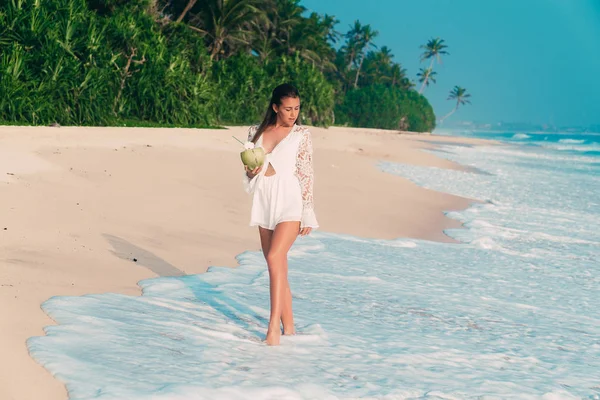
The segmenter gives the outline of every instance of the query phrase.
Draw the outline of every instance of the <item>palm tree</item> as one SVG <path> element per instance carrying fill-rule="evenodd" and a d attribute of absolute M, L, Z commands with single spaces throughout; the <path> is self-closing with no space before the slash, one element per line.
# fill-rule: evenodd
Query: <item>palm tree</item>
<path fill-rule="evenodd" d="M 261 7 L 266 0 L 210 0 L 199 3 L 199 11 L 188 20 L 191 28 L 204 34 L 206 37 L 211 59 L 215 60 L 232 53 L 239 47 L 249 47 L 252 34 L 251 29 L 257 20 L 264 19 L 265 15 Z"/>
<path fill-rule="evenodd" d="M 315 47 L 315 52 L 321 57 L 321 62 L 318 64 L 322 70 L 326 69 L 332 71 L 336 70 L 335 61 L 336 54 L 333 46 L 339 39 L 341 35 L 337 30 L 336 32 L 335 25 L 340 22 L 334 17 L 326 14 L 321 16 L 313 12 L 307 20 L 307 25 L 310 33 L 316 42 Z"/>
<path fill-rule="evenodd" d="M 334 38 L 336 33 L 330 31 L 331 25 L 337 21 L 334 19 L 324 19 L 319 15 L 314 12 L 307 18 L 298 15 L 298 25 L 292 28 L 289 33 L 288 39 L 287 50 L 290 55 L 297 53 L 304 59 L 310 62 L 321 70 L 334 70 L 335 66 L 331 61 L 334 56 L 334 52 L 331 46 L 328 42 L 328 37 Z"/>
<path fill-rule="evenodd" d="M 444 120 L 451 115 L 458 109 L 460 105 L 471 104 L 471 102 L 467 99 L 471 97 L 471 94 L 466 93 L 466 89 L 458 86 L 455 86 L 450 92 L 449 96 L 447 100 L 456 100 L 456 104 L 453 110 L 446 115 L 442 119 L 441 117 L 440 123 L 443 123 Z"/>
<path fill-rule="evenodd" d="M 400 63 L 394 63 L 391 67 L 390 73 L 391 87 L 398 86 L 406 90 L 410 90 L 414 86 L 412 82 L 406 77 L 406 69 L 402 67 Z"/>
<path fill-rule="evenodd" d="M 362 25 L 357 19 L 345 35 L 346 43 L 341 49 L 346 63 L 346 70 L 350 70 L 353 65 L 356 67 L 356 73 L 353 85 L 356 88 L 358 84 L 358 80 L 360 73 L 367 51 L 369 47 L 376 47 L 373 43 L 374 38 L 378 35 L 378 32 L 374 30 L 368 25 Z M 348 75 L 347 78 L 349 82 L 352 79 Z M 350 82 L 346 83 L 350 86 Z"/>
<path fill-rule="evenodd" d="M 301 26 L 303 19 L 302 15 L 306 10 L 306 8 L 300 5 L 300 0 L 280 0 L 273 3 L 271 10 L 273 11 L 267 14 L 273 25 L 273 37 L 275 46 L 284 48 L 286 53 L 290 55 L 294 53 L 294 45 L 292 37 L 294 30 Z"/>
<path fill-rule="evenodd" d="M 354 23 L 354 26 L 351 26 L 350 30 L 345 34 L 346 42 L 342 49 L 348 59 L 348 70 L 353 65 L 357 56 L 358 52 L 358 46 L 360 45 L 361 33 L 363 28 L 360 22 L 357 19 Z"/>
<path fill-rule="evenodd" d="M 260 57 L 263 62 L 272 57 L 293 56 L 298 53 L 301 58 L 316 66 L 322 71 L 335 69 L 333 62 L 336 53 L 328 41 L 335 43 L 338 34 L 334 29 L 334 25 L 339 22 L 333 17 L 326 15 L 324 17 L 314 12 L 307 17 L 302 16 L 306 12 L 306 8 L 300 5 L 300 0 L 267 0 L 262 8 L 267 18 L 257 20 L 253 22 L 252 43 L 252 48 Z"/>
<path fill-rule="evenodd" d="M 362 67 L 365 58 L 365 54 L 368 47 L 376 47 L 373 43 L 374 38 L 378 35 L 378 31 L 371 29 L 370 25 L 365 25 L 362 30 L 360 40 L 359 49 L 360 61 L 358 66 L 354 83 L 354 87 L 357 88 L 360 71 Z"/>
<path fill-rule="evenodd" d="M 382 46 L 380 50 L 376 55 L 377 61 L 382 65 L 391 65 L 392 61 L 393 55 L 390 48 L 386 46 Z"/>
<path fill-rule="evenodd" d="M 431 58 L 430 68 L 433 68 L 434 61 L 437 60 L 441 65 L 441 55 L 450 55 L 445 49 L 449 46 L 444 45 L 444 40 L 439 38 L 438 38 L 428 40 L 428 43 L 419 47 L 425 50 L 421 56 L 421 61 L 424 61 Z"/>
<path fill-rule="evenodd" d="M 387 46 L 384 46 L 377 52 L 370 51 L 366 56 L 363 66 L 364 76 L 363 81 L 365 85 L 384 83 L 389 80 L 392 63 L 393 54 Z"/>
<path fill-rule="evenodd" d="M 421 68 L 419 73 L 417 75 L 419 78 L 419 82 L 422 83 L 419 93 L 423 92 L 424 88 L 429 86 L 430 82 L 436 83 L 436 80 L 435 75 L 438 73 L 434 71 L 433 72 L 432 68 L 427 68 L 425 69 Z"/>
<path fill-rule="evenodd" d="M 322 18 L 321 25 L 324 35 L 327 41 L 335 44 L 339 39 L 341 35 L 337 30 L 336 32 L 335 27 L 340 21 L 334 17 L 336 16 L 331 16 L 326 14 L 320 18 Z"/>

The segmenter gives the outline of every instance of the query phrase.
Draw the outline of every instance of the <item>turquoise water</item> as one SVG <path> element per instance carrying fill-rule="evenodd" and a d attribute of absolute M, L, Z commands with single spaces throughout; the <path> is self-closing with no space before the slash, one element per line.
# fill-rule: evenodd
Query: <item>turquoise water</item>
<path fill-rule="evenodd" d="M 587 140 L 566 135 L 551 142 L 527 133 L 528 138 L 512 133 L 498 146 L 442 146 L 435 154 L 477 168 L 480 174 L 388 163 L 379 164 L 384 172 L 402 175 L 425 187 L 480 199 L 484 202 L 448 215 L 463 222 L 465 228 L 446 231 L 462 244 L 449 244 L 407 239 L 373 240 L 318 231 L 308 237 L 298 239 L 290 253 L 290 273 L 298 335 L 284 338 L 281 347 L 270 348 L 261 343 L 268 321 L 268 278 L 262 254 L 248 251 L 238 256 L 239 268 L 214 268 L 202 275 L 144 280 L 142 297 L 111 294 L 51 298 L 42 307 L 59 325 L 46 328 L 47 336 L 30 338 L 28 345 L 32 356 L 67 384 L 71 399 L 441 399 L 486 398 L 553 399 L 600 399 L 600 181 L 594 142 L 559 142 L 564 139 Z M 468 134 L 489 138 L 489 133 Z"/>

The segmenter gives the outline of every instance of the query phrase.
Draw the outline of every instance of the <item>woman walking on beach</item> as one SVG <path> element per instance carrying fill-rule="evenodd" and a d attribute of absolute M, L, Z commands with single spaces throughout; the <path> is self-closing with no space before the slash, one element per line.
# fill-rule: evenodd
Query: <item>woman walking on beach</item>
<path fill-rule="evenodd" d="M 261 124 L 250 128 L 248 138 L 257 147 L 262 147 L 265 153 L 265 160 L 262 166 L 250 171 L 247 166 L 244 181 L 245 190 L 253 196 L 250 225 L 259 227 L 259 232 L 263 254 L 267 262 L 270 282 L 270 291 L 271 313 L 266 339 L 267 345 L 279 345 L 281 332 L 280 321 L 285 335 L 291 335 L 295 333 L 292 309 L 292 297 L 288 279 L 287 253 L 299 234 L 303 236 L 309 234 L 311 230 L 318 227 L 313 204 L 313 175 L 311 134 L 308 129 L 297 124 L 300 106 L 300 97 L 297 89 L 287 83 L 274 88 L 266 114 Z"/>

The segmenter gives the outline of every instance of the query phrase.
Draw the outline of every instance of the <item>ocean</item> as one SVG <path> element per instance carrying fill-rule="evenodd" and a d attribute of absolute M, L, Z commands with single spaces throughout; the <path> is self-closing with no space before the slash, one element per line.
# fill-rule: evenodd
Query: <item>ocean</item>
<path fill-rule="evenodd" d="M 452 131 L 439 134 L 495 139 L 499 145 L 474 146 L 445 144 L 429 152 L 473 168 L 466 172 L 383 162 L 379 166 L 385 172 L 402 176 L 428 188 L 481 200 L 465 210 L 446 214 L 462 222 L 463 228 L 446 231 L 458 244 L 409 239 L 373 240 L 319 231 L 297 240 L 290 253 L 289 271 L 298 335 L 282 338 L 282 346 L 270 348 L 261 343 L 268 323 L 268 278 L 265 261 L 259 252 L 244 252 L 238 256 L 239 268 L 211 268 L 206 274 L 151 279 L 140 282 L 144 294 L 140 298 L 112 293 L 48 299 L 42 307 L 59 325 L 46 327 L 46 335 L 28 339 L 30 355 L 66 384 L 71 399 L 190 399 L 537 399 L 600 399 L 600 134 Z"/>

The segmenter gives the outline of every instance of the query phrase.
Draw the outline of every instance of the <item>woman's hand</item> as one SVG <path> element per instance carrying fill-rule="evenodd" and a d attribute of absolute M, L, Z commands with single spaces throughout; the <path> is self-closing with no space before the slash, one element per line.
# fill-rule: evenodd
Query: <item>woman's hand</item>
<path fill-rule="evenodd" d="M 253 179 L 255 176 L 259 174 L 262 168 L 262 166 L 259 166 L 252 170 L 249 169 L 245 164 L 244 169 L 245 167 L 246 174 L 249 179 Z"/>
<path fill-rule="evenodd" d="M 301 236 L 305 236 L 309 234 L 312 230 L 312 228 L 310 227 L 303 227 L 305 228 L 301 228 L 299 233 Z"/>

